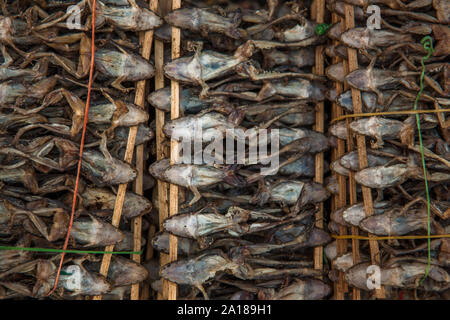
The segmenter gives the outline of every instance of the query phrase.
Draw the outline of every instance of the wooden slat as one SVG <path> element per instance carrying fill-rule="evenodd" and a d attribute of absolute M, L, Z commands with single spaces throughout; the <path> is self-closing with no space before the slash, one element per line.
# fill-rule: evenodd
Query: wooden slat
<path fill-rule="evenodd" d="M 357 134 L 356 137 L 360 169 L 366 168 L 368 165 L 366 145 L 365 137 Z M 362 189 L 364 205 L 367 217 L 373 214 L 373 201 L 370 188 L 361 186 Z M 345 4 L 345 26 L 347 30 L 355 27 L 354 14 L 354 7 L 351 5 Z M 375 240 L 370 240 L 369 242 L 371 258 L 373 264 L 380 265 L 380 256 L 378 242 Z M 354 113 L 362 113 L 362 104 L 360 91 L 353 88 L 351 88 Z M 357 53 L 355 49 L 348 48 L 348 61 L 349 73 L 359 68 L 358 67 Z M 376 290 L 376 296 L 380 299 L 385 298 L 385 292 L 382 286 L 380 290 Z M 374 235 L 369 234 L 369 238 Z"/>
<path fill-rule="evenodd" d="M 318 153 L 315 158 L 315 175 L 314 182 L 323 183 L 324 177 L 324 153 Z M 324 56 L 323 51 L 324 47 L 322 45 L 316 47 L 315 54 L 315 66 L 313 69 L 314 73 L 318 75 L 324 75 Z M 311 12 L 317 23 L 324 23 L 325 7 L 325 0 L 315 0 L 313 6 L 314 10 Z M 324 120 L 325 116 L 324 111 L 324 102 L 316 103 L 316 117 L 315 130 L 319 132 L 324 132 Z M 323 268 L 323 246 L 314 248 L 314 265 L 315 269 L 322 270 Z M 319 211 L 316 215 L 316 227 L 323 229 L 324 225 L 323 221 L 324 215 L 324 211 L 323 203 L 320 203 Z"/>
<path fill-rule="evenodd" d="M 180 87 L 178 82 L 171 80 L 171 119 L 177 119 L 180 115 Z M 179 191 L 178 185 L 170 184 L 169 193 L 169 215 L 171 216 L 178 213 Z M 172 27 L 172 60 L 180 57 L 181 33 L 180 28 Z M 169 261 L 171 262 L 177 260 L 177 237 L 170 235 L 169 254 Z M 178 152 L 179 145 L 177 141 L 171 139 L 171 164 L 175 163 L 178 158 Z M 177 287 L 175 283 L 169 282 L 168 289 L 168 300 L 177 300 Z M 175 10 L 181 7 L 181 0 L 172 0 L 172 10 Z"/>

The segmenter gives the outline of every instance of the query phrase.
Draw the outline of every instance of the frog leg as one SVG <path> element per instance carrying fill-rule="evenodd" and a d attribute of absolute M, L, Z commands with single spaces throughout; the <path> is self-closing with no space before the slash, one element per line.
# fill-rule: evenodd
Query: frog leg
<path fill-rule="evenodd" d="M 118 100 L 113 102 L 114 106 L 115 105 L 116 109 L 113 114 L 111 121 L 111 125 L 107 130 L 106 132 L 109 138 L 113 138 L 114 136 L 114 130 L 119 126 L 121 117 L 129 112 L 129 110 L 125 103 L 122 101 Z"/>
<path fill-rule="evenodd" d="M 263 85 L 254 100 L 254 101 L 259 102 L 260 102 L 273 96 L 276 94 L 276 90 L 273 87 L 270 82 L 265 81 Z"/>
<path fill-rule="evenodd" d="M 72 119 L 72 126 L 69 134 L 73 137 L 80 131 L 83 124 L 85 104 L 80 98 L 66 89 L 60 88 L 49 93 L 44 99 L 44 101 L 40 107 L 34 109 L 33 112 L 38 112 L 48 106 L 56 103 L 60 101 L 64 98 L 69 104 L 73 112 Z"/>
<path fill-rule="evenodd" d="M 6 43 L 11 47 L 18 53 L 22 56 L 26 57 L 27 55 L 27 53 L 21 50 L 14 44 L 12 40 L 7 40 Z"/>
<path fill-rule="evenodd" d="M 3 45 L 1 45 L 1 50 L 4 60 L 3 64 L 0 66 L 6 68 L 10 66 L 14 61 L 10 55 L 8 53 L 5 46 Z"/>
<path fill-rule="evenodd" d="M 202 285 L 200 284 L 196 284 L 195 286 L 203 295 L 205 300 L 209 300 L 209 297 L 206 291 Z"/>
<path fill-rule="evenodd" d="M 49 28 L 61 22 L 70 17 L 73 13 L 72 11 L 69 11 L 67 12 L 61 16 L 55 19 L 41 24 L 33 27 L 32 28 L 33 31 L 37 31 Z M 47 14 L 46 12 L 41 9 L 37 6 L 36 6 L 38 10 L 36 10 L 39 14 L 39 12 L 42 14 Z M 39 11 L 41 10 L 44 12 L 43 13 Z"/>
<path fill-rule="evenodd" d="M 127 93 L 135 89 L 136 88 L 125 88 L 121 83 L 126 80 L 126 75 L 123 75 L 114 80 L 111 84 L 112 87 L 117 89 L 124 93 Z"/>
<path fill-rule="evenodd" d="M 190 207 L 197 202 L 202 198 L 202 196 L 196 187 L 192 186 L 188 189 L 190 189 L 192 193 L 193 191 L 194 197 L 188 204 L 184 204 L 180 207 L 185 208 Z"/>
<path fill-rule="evenodd" d="M 0 279 L 11 274 L 18 273 L 27 273 L 33 271 L 33 270 L 38 263 L 39 262 L 39 258 L 35 260 L 29 261 L 14 267 L 0 274 Z"/>
<path fill-rule="evenodd" d="M 36 58 L 45 57 L 49 57 L 51 62 L 56 65 L 62 67 L 65 71 L 74 76 L 78 79 L 82 78 L 86 76 L 89 70 L 86 71 L 76 67 L 74 62 L 62 56 L 56 54 L 52 52 L 47 52 L 45 53 L 33 53 L 29 55 L 27 55 L 26 60 L 30 59 L 32 60 Z"/>
<path fill-rule="evenodd" d="M 9 11 L 7 9 L 7 0 L 2 0 L 0 1 L 0 5 L 3 15 L 4 16 L 10 16 Z"/>
<path fill-rule="evenodd" d="M 276 116 L 267 122 L 262 124 L 260 127 L 261 129 L 265 129 L 269 128 L 272 124 L 285 116 L 289 114 L 293 114 L 298 113 L 298 109 L 296 108 L 291 108 L 286 111 Z"/>
<path fill-rule="evenodd" d="M 102 154 L 110 161 L 114 160 L 113 159 L 107 148 L 107 137 L 105 132 L 102 132 L 101 134 L 100 132 L 101 140 L 99 148 Z M 92 216 L 90 217 L 94 220 L 95 220 Z"/>

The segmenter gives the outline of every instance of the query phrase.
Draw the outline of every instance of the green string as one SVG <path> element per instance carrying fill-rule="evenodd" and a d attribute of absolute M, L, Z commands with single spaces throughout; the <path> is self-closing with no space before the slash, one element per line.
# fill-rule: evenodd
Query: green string
<path fill-rule="evenodd" d="M 431 220 L 430 199 L 429 188 L 427 178 L 427 174 L 425 162 L 424 148 L 423 146 L 421 128 L 420 122 L 420 118 L 419 114 L 416 114 L 416 118 L 421 156 L 423 171 L 424 175 L 425 185 L 427 204 L 427 219 L 428 251 L 428 261 L 426 270 L 423 278 L 420 280 L 419 284 L 420 286 L 428 276 L 431 266 L 431 237 L 430 239 L 431 231 Z M 425 72 L 425 66 L 424 61 L 430 58 L 430 57 L 434 51 L 433 44 L 433 38 L 430 36 L 425 36 L 420 42 L 428 53 L 428 54 L 421 59 L 422 71 L 420 77 L 420 89 L 416 97 L 414 104 L 414 110 L 417 110 L 420 97 L 424 89 L 423 80 Z"/>
<path fill-rule="evenodd" d="M 322 23 L 321 24 L 317 24 L 315 30 L 318 35 L 323 35 L 331 26 L 330 24 Z"/>
<path fill-rule="evenodd" d="M 72 250 L 74 249 L 68 250 L 59 249 L 43 248 L 36 248 L 24 247 L 4 246 L 0 246 L 0 250 L 14 250 L 21 251 L 42 252 L 53 252 L 60 253 L 64 252 L 67 253 L 88 254 L 139 254 L 139 255 L 143 253 L 143 250 L 137 252 L 127 251 L 116 252 L 108 251 L 103 251 L 81 250 Z"/>

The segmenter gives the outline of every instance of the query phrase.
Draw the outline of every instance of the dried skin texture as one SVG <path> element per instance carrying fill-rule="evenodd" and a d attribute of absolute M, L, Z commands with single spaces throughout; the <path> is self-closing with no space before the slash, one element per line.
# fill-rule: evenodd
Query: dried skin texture
<path fill-rule="evenodd" d="M 231 71 L 238 65 L 245 60 L 245 59 L 216 52 L 207 50 L 200 53 L 199 56 L 195 55 L 191 57 L 185 57 L 179 58 L 165 65 L 164 70 L 167 77 L 171 79 L 187 83 L 198 84 L 225 75 Z"/>
<path fill-rule="evenodd" d="M 287 237 L 286 242 L 278 244 L 268 243 L 264 243 L 250 244 L 243 247 L 234 247 L 230 252 L 239 252 L 239 250 L 245 250 L 248 254 L 253 255 L 260 255 L 269 253 L 275 251 L 283 251 L 292 252 L 292 250 L 296 250 L 311 247 L 322 246 L 330 242 L 331 238 L 328 234 L 322 230 L 314 228 L 310 231 L 302 229 L 302 231 L 294 237 Z"/>
<path fill-rule="evenodd" d="M 234 263 L 220 250 L 213 250 L 192 258 L 178 261 L 170 263 L 164 266 L 161 271 L 161 277 L 165 278 L 178 284 L 185 284 L 199 287 L 208 280 L 214 278 L 217 273 L 221 271 L 229 270 L 236 267 Z"/>
<path fill-rule="evenodd" d="M 56 78 L 52 77 L 50 78 L 46 78 L 35 83 L 31 84 L 22 83 L 13 81 L 8 81 L 0 83 L 0 106 L 16 105 L 29 104 L 41 99 L 48 93 L 51 91 L 56 84 Z"/>
<path fill-rule="evenodd" d="M 234 39 L 240 39 L 246 35 L 244 30 L 238 28 L 241 20 L 235 19 L 230 19 L 211 12 L 207 9 L 195 8 L 182 8 L 171 12 L 164 18 L 169 24 L 180 28 L 203 33 L 206 34 L 210 32 L 222 33 Z"/>
<path fill-rule="evenodd" d="M 234 231 L 235 228 L 237 232 L 242 233 L 240 223 L 246 221 L 247 216 L 232 216 L 231 214 L 223 215 L 212 213 L 196 213 L 192 214 L 182 214 L 176 215 L 165 220 L 163 224 L 165 230 L 169 231 L 169 232 L 178 236 L 191 238 L 195 239 L 214 233 L 227 230 Z"/>
<path fill-rule="evenodd" d="M 345 121 L 340 121 L 330 126 L 329 130 L 332 135 L 340 139 L 345 140 L 347 139 L 347 127 Z"/>
<path fill-rule="evenodd" d="M 70 265 L 63 268 L 60 278 L 59 285 L 66 290 L 71 291 L 75 295 L 83 295 L 92 296 L 104 294 L 111 290 L 111 286 L 104 277 L 98 274 L 90 272 L 85 269 L 79 265 Z"/>
<path fill-rule="evenodd" d="M 180 93 L 180 112 L 191 114 L 196 113 L 208 107 L 212 101 L 208 99 L 201 100 L 198 95 L 199 94 L 198 90 L 189 88 L 187 89 L 182 89 Z M 166 87 L 155 91 L 150 94 L 147 99 L 150 104 L 155 107 L 166 112 L 170 112 L 171 103 L 170 100 L 170 96 L 171 91 L 170 87 Z"/>
<path fill-rule="evenodd" d="M 258 293 L 258 298 L 264 300 L 316 300 L 323 299 L 331 293 L 331 287 L 321 281 L 313 279 L 306 279 L 304 280 L 296 279 L 292 284 L 277 291 L 268 289 L 263 290 Z"/>
<path fill-rule="evenodd" d="M 350 124 L 350 128 L 357 133 L 360 134 L 372 137 L 378 140 L 394 138 L 398 138 L 402 130 L 404 130 L 404 124 L 397 120 L 388 119 L 379 117 L 371 117 L 369 118 L 365 118 L 354 121 Z"/>
<path fill-rule="evenodd" d="M 300 68 L 314 65 L 315 59 L 314 51 L 310 48 L 305 48 L 298 50 L 282 51 L 274 49 L 267 51 L 263 51 L 264 57 L 264 69 L 271 68 L 278 65 L 291 65 Z"/>
<path fill-rule="evenodd" d="M 403 213 L 399 210 L 394 209 L 383 214 L 368 217 L 361 221 L 359 225 L 361 229 L 373 234 L 383 236 L 394 236 L 398 235 L 401 236 L 420 229 L 425 230 L 427 229 L 427 218 L 426 214 L 423 210 L 415 211 L 410 211 Z"/>
<path fill-rule="evenodd" d="M 337 160 L 341 166 L 350 170 L 354 171 L 358 171 L 359 169 L 359 158 L 358 153 L 357 151 L 353 151 L 346 154 L 339 159 Z M 368 162 L 368 167 L 379 166 L 381 166 L 387 164 L 393 158 L 388 157 L 378 156 L 369 152 L 368 152 L 367 156 Z"/>
<path fill-rule="evenodd" d="M 103 210 L 108 210 L 113 211 L 116 199 L 116 195 L 108 189 L 92 187 L 87 187 L 81 195 L 83 199 L 83 205 L 87 208 L 92 207 Z M 151 202 L 144 197 L 130 191 L 127 191 L 125 197 L 122 213 L 122 217 L 129 220 L 147 213 L 153 208 Z"/>
<path fill-rule="evenodd" d="M 98 19 L 103 19 L 108 22 L 121 29 L 129 31 L 147 31 L 161 26 L 163 22 L 157 15 L 148 9 L 139 7 L 132 1 L 130 1 L 131 6 L 119 6 L 121 7 L 107 5 L 98 0 L 96 3 L 96 14 L 98 15 Z"/>
<path fill-rule="evenodd" d="M 177 243 L 178 247 L 177 251 L 178 255 L 183 256 L 188 256 L 199 253 L 200 249 L 198 242 L 187 238 L 179 237 Z M 152 245 L 154 249 L 165 253 L 169 254 L 169 248 L 170 234 L 167 232 L 158 232 L 152 240 Z"/>
<path fill-rule="evenodd" d="M 370 188 L 376 188 L 381 189 L 390 187 L 401 184 L 407 179 L 407 174 L 410 169 L 407 165 L 401 164 L 386 167 L 382 166 L 367 168 L 360 171 L 355 174 L 355 178 L 356 182 Z"/>
<path fill-rule="evenodd" d="M 367 217 L 363 203 L 358 203 L 349 207 L 345 207 L 336 211 L 332 214 L 333 220 L 341 224 L 347 224 L 355 226 L 359 226 L 360 222 Z M 374 204 L 374 214 L 378 215 L 384 213 L 385 209 L 390 209 L 391 203 L 387 201 L 375 201 Z"/>
<path fill-rule="evenodd" d="M 201 130 L 202 138 L 205 141 L 210 141 L 215 138 L 221 136 L 219 135 L 225 136 L 226 130 L 233 129 L 237 129 L 238 127 L 235 123 L 229 120 L 222 114 L 215 112 L 209 112 L 200 116 L 187 116 L 166 122 L 163 128 L 163 130 L 166 136 L 179 141 L 183 139 L 195 139 L 199 131 L 195 130 Z"/>
<path fill-rule="evenodd" d="M 5 250 L 3 250 L 1 251 L 0 252 L 0 270 L 1 272 L 6 271 L 14 267 L 31 260 L 32 258 L 32 253 L 28 251 Z"/>
<path fill-rule="evenodd" d="M 141 282 L 148 278 L 148 272 L 144 267 L 137 263 L 129 259 L 118 256 L 114 256 L 112 260 L 110 266 L 107 279 L 110 281 L 113 286 L 125 286 Z"/>
<path fill-rule="evenodd" d="M 361 92 L 361 96 L 363 107 L 363 112 L 390 111 L 395 111 L 410 110 L 410 105 L 414 105 L 414 101 L 410 98 L 406 97 L 402 95 L 396 95 L 397 91 L 383 91 L 383 95 L 386 101 L 390 101 L 389 105 L 383 104 L 378 103 L 376 94 L 369 92 Z M 351 90 L 347 90 L 341 94 L 335 99 L 338 104 L 342 107 L 353 113 L 353 104 Z M 419 105 L 421 104 L 419 101 Z"/>
<path fill-rule="evenodd" d="M 233 172 L 227 172 L 211 166 L 203 165 L 177 164 L 170 166 L 170 162 L 167 158 L 154 163 L 150 167 L 149 171 L 155 178 L 186 187 L 204 187 L 224 181 L 239 186 L 246 182 L 240 181 L 237 176 L 234 176 Z"/>
<path fill-rule="evenodd" d="M 279 169 L 279 174 L 288 176 L 293 175 L 298 176 L 313 177 L 315 174 L 315 156 L 308 154 L 289 164 L 284 166 Z"/>
<path fill-rule="evenodd" d="M 100 49 L 95 52 L 95 66 L 98 71 L 107 76 L 113 78 L 119 78 L 123 81 L 138 81 L 153 78 L 155 70 L 153 65 L 148 61 L 137 55 L 123 51 L 119 51 L 107 49 Z"/>
<path fill-rule="evenodd" d="M 282 42 L 294 42 L 304 40 L 311 37 L 315 36 L 315 31 L 316 23 L 306 20 L 305 19 L 304 24 L 299 24 L 289 29 L 275 33 L 275 38 Z"/>
<path fill-rule="evenodd" d="M 109 185 L 113 185 L 131 182 L 136 178 L 136 170 L 130 167 L 130 165 L 124 162 L 114 158 L 110 154 L 106 155 L 94 150 L 85 150 L 83 154 L 82 171 L 83 175 L 93 182 L 98 186 Z"/>
<path fill-rule="evenodd" d="M 353 260 L 353 255 L 351 252 L 342 255 L 333 259 L 332 263 L 333 269 L 336 269 L 340 271 L 345 272 L 354 265 Z M 367 261 L 368 257 L 364 255 L 360 257 L 360 261 Z"/>
<path fill-rule="evenodd" d="M 381 47 L 387 47 L 396 44 L 403 43 L 414 42 L 414 39 L 408 34 L 402 34 L 390 31 L 384 30 L 374 30 L 366 28 L 354 28 L 349 30 L 348 30 L 341 35 L 341 41 L 347 46 L 358 49 L 375 49 Z"/>
<path fill-rule="evenodd" d="M 326 68 L 326 74 L 328 78 L 334 81 L 342 82 L 342 84 L 345 80 L 345 76 L 344 67 L 342 62 L 336 64 L 334 64 Z"/>
<path fill-rule="evenodd" d="M 422 279 L 425 274 L 425 271 L 427 267 L 427 263 L 411 262 L 401 262 L 394 266 L 385 268 L 381 268 L 381 285 L 390 286 L 397 288 L 411 289 L 416 288 L 418 280 Z M 354 266 L 348 270 L 345 275 L 345 280 L 352 286 L 368 291 L 367 282 L 368 277 L 367 270 L 371 263 L 362 263 Z M 438 291 L 444 290 L 448 288 L 450 284 L 450 275 L 442 268 L 432 264 L 430 270 L 428 277 L 430 278 L 425 281 L 425 286 L 419 288 L 427 290 L 426 284 L 431 280 L 436 281 L 436 286 L 431 289 Z"/>
<path fill-rule="evenodd" d="M 345 78 L 346 82 L 352 87 L 362 91 L 370 91 L 376 93 L 378 98 L 378 102 L 381 104 L 385 103 L 385 98 L 380 90 L 393 89 L 402 84 L 409 88 L 409 84 L 406 77 L 417 76 L 420 72 L 386 70 L 373 68 L 373 65 L 369 65 L 368 69 L 358 69 L 347 74 Z"/>
<path fill-rule="evenodd" d="M 66 212 L 59 212 L 54 215 L 53 219 L 53 223 L 49 234 L 48 240 L 52 242 L 55 241 L 59 240 L 64 238 L 67 233 L 69 222 L 70 217 L 69 216 Z"/>
<path fill-rule="evenodd" d="M 85 247 L 100 246 L 106 246 L 116 244 L 124 239 L 124 234 L 116 228 L 109 223 L 103 222 L 91 216 L 88 218 L 79 218 L 73 223 L 73 227 L 71 233 L 71 237 L 73 238 L 78 242 L 82 243 Z"/>
<path fill-rule="evenodd" d="M 292 181 L 282 181 L 269 187 L 266 191 L 262 190 L 262 194 L 258 195 L 257 200 L 260 206 L 264 205 L 267 200 L 280 203 L 287 205 L 292 205 L 301 204 L 301 206 L 308 204 L 318 203 L 323 201 L 328 198 L 329 194 L 322 185 L 312 182 L 305 183 L 300 181 L 290 180 Z M 263 194 L 267 192 L 268 198 Z M 267 199 L 265 202 L 264 199 Z"/>
<path fill-rule="evenodd" d="M 33 297 L 45 297 L 50 291 L 53 287 L 56 276 L 56 266 L 52 262 L 44 260 L 39 260 L 38 265 L 37 263 L 36 278 L 37 280 L 33 288 Z"/>

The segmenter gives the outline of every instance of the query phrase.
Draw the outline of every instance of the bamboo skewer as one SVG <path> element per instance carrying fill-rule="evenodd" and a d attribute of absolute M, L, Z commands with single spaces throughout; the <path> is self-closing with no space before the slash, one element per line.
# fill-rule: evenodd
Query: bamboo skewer
<path fill-rule="evenodd" d="M 171 80 L 171 119 L 177 119 L 180 115 L 180 87 L 178 82 Z M 169 196 L 170 200 L 169 207 L 169 215 L 171 216 L 178 213 L 179 191 L 178 185 L 170 184 L 169 191 Z M 172 60 L 180 57 L 181 33 L 180 28 L 172 27 Z M 169 261 L 171 262 L 177 260 L 177 237 L 170 235 L 169 250 Z M 171 154 L 170 161 L 172 165 L 178 160 L 179 146 L 178 142 L 172 139 L 170 144 L 171 148 Z M 167 296 L 168 300 L 177 300 L 177 284 L 168 281 L 168 294 Z M 172 11 L 181 8 L 181 0 L 172 0 Z"/>
<path fill-rule="evenodd" d="M 340 209 L 346 205 L 347 191 L 346 180 L 345 176 L 337 174 L 336 175 L 339 187 L 339 194 L 334 197 L 334 206 L 333 210 Z M 335 283 L 334 296 L 336 300 L 342 300 L 345 298 L 346 284 L 344 280 L 344 276 L 343 272 L 339 272 L 339 278 L 337 283 Z M 333 155 L 333 161 L 342 156 L 345 152 L 345 141 L 337 138 L 337 147 Z M 344 254 L 347 250 L 347 241 L 340 241 L 340 238 L 337 242 L 337 251 L 338 255 Z M 333 103 L 333 116 L 336 117 L 342 116 L 343 112 L 342 108 L 335 103 Z M 343 91 L 343 86 L 340 82 L 335 82 L 336 92 L 336 96 Z M 342 19 L 337 15 L 333 13 L 332 18 L 333 23 L 336 23 L 340 20 L 343 25 Z M 348 234 L 345 226 L 339 226 L 339 234 L 342 235 Z M 343 60 L 337 57 L 333 58 L 332 63 L 337 63 Z"/>
<path fill-rule="evenodd" d="M 166 144 L 167 140 L 165 135 L 163 132 L 163 127 L 165 123 L 165 112 L 155 108 L 156 124 L 156 134 L 157 160 L 161 160 L 170 157 L 170 151 Z M 165 87 L 164 78 L 164 44 L 162 41 L 155 39 L 155 91 Z M 169 184 L 163 181 L 159 180 L 157 182 L 158 195 L 159 229 L 162 230 L 163 221 L 169 216 L 168 195 Z M 162 294 L 158 292 L 158 300 L 167 299 L 169 283 L 163 278 Z M 158 3 L 159 6 L 158 11 L 164 16 L 171 8 L 166 5 L 172 3 L 170 2 Z M 160 268 L 169 262 L 169 255 L 160 252 Z"/>
<path fill-rule="evenodd" d="M 127 184 L 120 184 L 118 188 L 112 219 L 112 225 L 118 227 L 119 225 L 127 188 Z M 131 164 L 134 150 L 138 126 L 134 126 L 130 128 L 128 138 L 124 159 L 125 162 Z M 145 59 L 149 59 L 152 45 L 153 31 L 146 31 L 141 38 L 143 41 L 142 55 Z M 141 232 L 142 222 L 141 218 L 135 218 L 133 222 L 134 240 L 134 250 L 139 252 L 141 245 Z M 135 98 L 135 104 L 141 107 L 144 107 L 145 99 L 145 87 L 146 81 L 142 80 L 137 83 Z M 103 257 L 99 273 L 106 277 L 107 276 L 111 260 L 112 254 L 104 254 Z M 137 167 L 138 171 L 138 180 L 136 181 L 135 190 L 141 194 L 143 193 L 142 186 L 143 168 Z M 131 298 L 133 300 L 139 300 L 139 285 L 132 287 Z M 143 166 L 143 149 L 140 158 L 141 159 L 136 158 L 136 164 Z M 114 251 L 114 245 L 110 245 L 105 248 L 105 251 Z M 139 262 L 140 262 L 140 255 L 133 255 L 133 260 Z M 101 300 L 103 296 L 99 295 L 94 297 L 93 300 Z"/>
<path fill-rule="evenodd" d="M 135 181 L 134 188 L 135 192 L 140 195 L 143 195 L 143 182 L 144 160 L 144 145 L 140 145 L 136 147 L 136 163 L 137 177 Z M 141 54 L 144 59 L 149 60 L 151 52 L 154 32 L 153 29 L 140 34 L 140 42 L 142 46 L 142 52 Z M 142 217 L 133 218 L 132 228 L 133 226 L 134 252 L 141 251 L 142 220 Z M 146 80 L 137 82 L 135 97 L 135 104 L 143 108 L 145 107 L 146 87 Z M 139 283 L 132 285 L 131 292 L 131 300 L 139 300 Z M 138 263 L 141 263 L 141 256 L 137 254 L 132 255 L 132 259 Z"/>
<path fill-rule="evenodd" d="M 356 135 L 358 154 L 360 169 L 366 168 L 368 164 L 365 137 L 361 135 Z M 362 189 L 364 205 L 367 217 L 373 214 L 373 202 L 370 188 L 361 186 Z M 345 4 L 345 26 L 347 30 L 355 27 L 354 16 L 354 7 L 351 5 Z M 370 240 L 369 242 L 371 258 L 373 264 L 380 265 L 380 256 L 378 242 L 375 240 Z M 354 113 L 362 113 L 362 104 L 360 91 L 353 88 L 351 88 Z M 355 49 L 348 48 L 348 55 L 349 73 L 357 69 L 358 69 L 357 53 Z M 385 298 L 385 292 L 383 287 L 376 290 L 376 296 L 380 299 Z M 371 237 L 370 233 L 368 237 Z"/>
<path fill-rule="evenodd" d="M 319 183 L 323 183 L 324 177 L 324 153 L 318 153 L 315 158 L 315 181 Z M 315 62 L 314 73 L 318 75 L 324 75 L 324 61 L 323 46 L 317 46 L 315 52 Z M 313 5 L 314 11 L 312 13 L 317 23 L 324 23 L 325 7 L 325 0 L 316 0 Z M 315 130 L 324 133 L 324 102 L 316 103 L 316 117 Z M 314 267 L 319 270 L 323 270 L 323 246 L 314 248 Z M 323 229 L 324 225 L 323 221 L 324 215 L 324 210 L 323 203 L 321 203 L 319 212 L 316 215 L 316 227 Z"/>
<path fill-rule="evenodd" d="M 149 260 L 153 258 L 154 252 L 153 248 L 150 242 L 156 232 L 156 229 L 154 225 L 150 225 L 147 235 L 147 245 L 145 253 L 145 260 Z M 161 68 L 158 69 L 156 66 L 156 60 L 161 57 L 157 55 L 157 43 L 156 45 L 157 40 L 155 39 L 154 49 L 155 65 L 155 90 L 164 87 L 164 78 L 160 87 L 158 87 L 158 82 L 159 78 L 158 77 L 162 72 Z M 149 300 L 150 296 L 150 286 L 148 282 L 144 282 L 141 295 L 141 300 Z M 158 13 L 159 5 L 159 0 L 150 0 L 150 8 L 153 12 Z M 161 62 L 162 67 L 163 62 Z M 152 40 L 153 41 L 154 37 Z"/>

